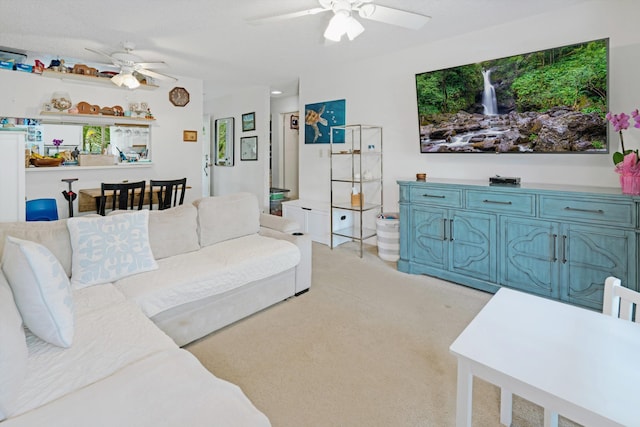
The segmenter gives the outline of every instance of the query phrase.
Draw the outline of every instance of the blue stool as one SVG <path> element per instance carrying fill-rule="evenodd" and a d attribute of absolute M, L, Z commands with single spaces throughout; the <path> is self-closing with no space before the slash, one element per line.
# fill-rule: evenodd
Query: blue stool
<path fill-rule="evenodd" d="M 56 200 L 52 198 L 44 198 L 31 200 L 26 202 L 26 221 L 50 221 L 59 220 Z"/>

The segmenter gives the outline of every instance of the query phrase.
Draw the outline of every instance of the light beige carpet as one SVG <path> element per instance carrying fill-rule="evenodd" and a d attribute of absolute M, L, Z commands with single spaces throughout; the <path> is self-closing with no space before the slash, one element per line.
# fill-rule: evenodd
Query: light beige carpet
<path fill-rule="evenodd" d="M 310 292 L 276 305 L 186 346 L 214 375 L 239 385 L 256 406 L 268 416 L 274 427 L 353 426 L 455 426 L 456 360 L 449 352 L 448 347 L 490 298 L 490 294 L 425 276 L 408 275 L 397 271 L 394 264 L 377 258 L 376 247 L 367 246 L 363 259 L 358 257 L 357 244 L 349 243 L 333 249 L 313 243 L 313 280 Z M 499 389 L 477 378 L 474 382 L 473 426 L 499 426 Z M 514 395 L 514 426 L 542 426 L 542 410 Z M 561 418 L 560 425 L 575 425 Z"/>

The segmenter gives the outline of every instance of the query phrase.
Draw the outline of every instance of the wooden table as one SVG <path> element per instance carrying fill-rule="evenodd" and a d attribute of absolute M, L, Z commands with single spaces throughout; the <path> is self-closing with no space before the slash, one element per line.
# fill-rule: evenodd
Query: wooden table
<path fill-rule="evenodd" d="M 512 418 L 510 393 L 514 393 L 545 408 L 545 425 L 551 425 L 550 410 L 586 426 L 640 426 L 640 370 L 637 365 L 640 354 L 640 326 L 631 322 L 555 301 L 508 289 L 502 287 L 453 343 L 449 350 L 458 358 L 457 401 L 456 426 L 471 426 L 473 376 L 477 376 L 501 387 L 506 401 L 502 402 L 500 422 L 509 426 Z"/>

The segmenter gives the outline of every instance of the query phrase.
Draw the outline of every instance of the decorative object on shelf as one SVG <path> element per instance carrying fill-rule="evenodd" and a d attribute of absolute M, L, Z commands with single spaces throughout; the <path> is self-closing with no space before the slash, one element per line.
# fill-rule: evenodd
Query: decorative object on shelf
<path fill-rule="evenodd" d="M 252 113 L 248 113 L 242 114 L 242 130 L 243 132 L 248 131 L 252 131 L 256 129 L 255 124 L 255 112 L 250 112 Z"/>
<path fill-rule="evenodd" d="M 88 75 L 93 76 L 97 76 L 98 72 L 97 68 L 90 67 L 84 64 L 75 64 L 72 69 L 71 72 L 75 74 Z"/>
<path fill-rule="evenodd" d="M 188 142 L 196 142 L 197 140 L 197 131 L 193 130 L 184 130 L 183 133 L 183 141 Z"/>
<path fill-rule="evenodd" d="M 42 157 L 33 157 L 33 153 L 30 159 L 31 164 L 37 167 L 55 167 L 59 166 L 64 160 L 64 158 Z"/>
<path fill-rule="evenodd" d="M 621 146 L 621 151 L 617 151 L 613 153 L 613 161 L 614 165 L 617 165 L 623 161 L 629 153 L 634 152 L 638 157 L 638 150 L 626 150 L 624 144 L 623 135 L 622 131 L 628 129 L 630 125 L 629 120 L 632 117 L 635 123 L 634 128 L 640 128 L 640 113 L 638 109 L 636 109 L 631 112 L 631 117 L 623 112 L 619 114 L 613 114 L 610 112 L 607 113 L 606 118 L 612 125 L 615 131 L 619 133 Z"/>
<path fill-rule="evenodd" d="M 416 181 L 426 181 L 426 173 L 417 173 L 416 176 Z"/>
<path fill-rule="evenodd" d="M 189 103 L 190 99 L 190 95 L 188 91 L 183 87 L 174 87 L 169 93 L 169 99 L 171 103 L 175 106 L 184 107 Z"/>
<path fill-rule="evenodd" d="M 344 129 L 334 129 L 332 134 L 331 127 L 345 125 L 346 109 L 346 101 L 343 99 L 305 105 L 305 144 L 310 143 L 330 143 L 331 135 L 333 144 L 345 142 Z"/>
<path fill-rule="evenodd" d="M 249 137 L 242 137 L 240 141 L 241 141 L 241 161 L 253 161 L 258 160 L 258 145 L 257 147 L 258 140 L 258 136 L 253 136 Z"/>
<path fill-rule="evenodd" d="M 72 107 L 72 103 L 69 94 L 66 92 L 54 92 L 51 98 L 51 103 L 52 107 L 60 111 L 65 111 Z"/>

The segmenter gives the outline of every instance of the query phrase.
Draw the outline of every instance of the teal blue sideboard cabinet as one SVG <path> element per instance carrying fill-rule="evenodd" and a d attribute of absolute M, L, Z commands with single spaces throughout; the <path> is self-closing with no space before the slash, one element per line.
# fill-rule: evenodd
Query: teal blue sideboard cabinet
<path fill-rule="evenodd" d="M 408 273 L 429 275 L 494 293 L 501 285 L 601 311 L 604 279 L 610 275 L 620 277 L 624 285 L 637 291 L 638 215 L 640 199 L 621 194 L 620 190 L 608 188 L 548 185 L 499 186 L 477 181 L 429 180 L 425 182 L 411 181 L 398 181 L 400 188 L 400 255 L 398 270 Z"/>

